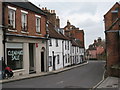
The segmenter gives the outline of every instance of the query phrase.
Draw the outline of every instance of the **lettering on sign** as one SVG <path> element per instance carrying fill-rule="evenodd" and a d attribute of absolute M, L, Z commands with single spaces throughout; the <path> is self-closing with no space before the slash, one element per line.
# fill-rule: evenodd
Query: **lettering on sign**
<path fill-rule="evenodd" d="M 12 61 L 15 60 L 20 60 L 21 58 L 19 57 L 23 56 L 23 50 L 21 49 L 7 49 L 7 53 L 8 57 L 10 57 Z"/>

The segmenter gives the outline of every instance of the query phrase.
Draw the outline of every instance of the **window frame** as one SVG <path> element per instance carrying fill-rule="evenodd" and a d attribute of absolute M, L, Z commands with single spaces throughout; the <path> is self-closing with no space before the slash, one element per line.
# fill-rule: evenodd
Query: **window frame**
<path fill-rule="evenodd" d="M 10 29 L 15 29 L 16 28 L 16 9 L 13 9 L 13 8 L 8 7 L 8 26 Z M 12 21 L 12 24 L 11 24 Z M 12 15 L 12 16 L 11 16 Z M 11 18 L 12 17 L 12 18 Z"/>
<path fill-rule="evenodd" d="M 41 18 L 40 17 L 36 17 L 36 33 L 41 33 Z"/>
<path fill-rule="evenodd" d="M 21 12 L 21 25 L 22 23 L 21 27 L 22 31 L 23 31 L 27 32 L 28 30 L 27 25 L 28 27 L 28 23 L 27 20 L 28 22 L 28 17 L 27 13 L 26 13 L 22 11 Z M 24 20 L 23 18 L 24 16 Z"/>

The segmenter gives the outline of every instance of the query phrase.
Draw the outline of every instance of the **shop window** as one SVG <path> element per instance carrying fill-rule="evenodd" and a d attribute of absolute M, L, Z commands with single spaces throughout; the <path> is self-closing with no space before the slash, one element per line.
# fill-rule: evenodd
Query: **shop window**
<path fill-rule="evenodd" d="M 7 43 L 7 65 L 13 69 L 14 70 L 22 69 L 23 67 L 23 49 L 22 44 L 19 44 L 15 43 L 17 44 L 11 43 Z"/>

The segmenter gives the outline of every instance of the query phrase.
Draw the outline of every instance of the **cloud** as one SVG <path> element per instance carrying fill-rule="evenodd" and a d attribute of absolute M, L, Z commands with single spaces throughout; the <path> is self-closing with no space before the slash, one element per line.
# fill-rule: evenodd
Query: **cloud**
<path fill-rule="evenodd" d="M 56 10 L 57 14 L 60 18 L 61 23 L 61 27 L 63 27 L 67 24 L 67 20 L 70 20 L 71 24 L 76 25 L 74 26 L 81 28 L 79 29 L 84 29 L 85 35 L 85 43 L 86 49 L 94 40 L 95 39 L 99 38 L 97 37 L 102 37 L 104 39 L 105 36 L 104 31 L 104 27 L 103 16 L 113 5 L 116 1 L 119 1 L 117 0 L 91 0 L 93 1 L 89 0 L 90 1 L 86 0 L 82 1 L 83 0 L 79 0 L 79 2 L 78 2 L 75 0 L 68 0 L 70 1 L 66 0 L 62 1 L 63 0 L 59 0 L 59 2 L 55 0 L 50 1 L 46 2 L 40 2 L 43 1 L 48 1 L 46 0 L 36 1 L 30 0 L 33 2 L 37 5 L 40 4 L 42 8 L 43 7 L 47 7 L 47 8 Z"/>

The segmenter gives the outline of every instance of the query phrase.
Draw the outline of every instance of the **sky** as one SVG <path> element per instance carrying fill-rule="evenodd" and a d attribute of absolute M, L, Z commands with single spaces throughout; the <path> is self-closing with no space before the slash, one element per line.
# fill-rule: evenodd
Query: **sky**
<path fill-rule="evenodd" d="M 104 26 L 104 16 L 107 12 L 115 3 L 120 1 L 120 0 L 28 0 L 33 3 L 39 7 L 41 8 L 43 7 L 47 7 L 47 9 L 54 10 L 56 11 L 57 16 L 59 16 L 60 20 L 60 25 L 62 29 L 67 24 L 67 20 L 69 20 L 71 24 L 77 27 L 81 30 L 84 30 L 85 36 L 84 35 L 85 39 L 85 47 L 88 48 L 88 46 L 94 42 L 94 40 L 98 38 L 98 37 L 102 37 L 100 38 L 105 39 Z"/>

